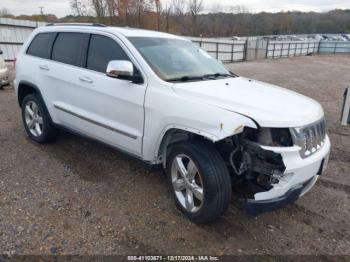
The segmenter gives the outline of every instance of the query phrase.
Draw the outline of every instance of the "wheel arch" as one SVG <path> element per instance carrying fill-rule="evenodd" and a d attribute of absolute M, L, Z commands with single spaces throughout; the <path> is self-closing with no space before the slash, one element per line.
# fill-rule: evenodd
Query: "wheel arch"
<path fill-rule="evenodd" d="M 182 126 L 178 126 L 172 125 L 164 130 L 158 144 L 156 148 L 156 158 L 158 163 L 163 165 L 164 169 L 166 166 L 167 158 L 171 145 L 176 143 L 193 140 L 201 140 L 210 143 L 214 144 L 231 136 L 236 135 L 243 132 L 245 126 L 243 125 L 236 128 L 233 132 L 229 133 L 225 133 L 220 136 L 214 135 L 209 133 L 192 128 Z"/>
<path fill-rule="evenodd" d="M 42 101 L 44 101 L 44 100 L 39 88 L 34 84 L 30 82 L 26 81 L 22 81 L 18 84 L 17 97 L 17 98 L 20 108 L 22 105 L 23 100 L 26 95 L 35 93 L 35 94 L 39 95 Z M 45 105 L 45 102 L 44 103 Z"/>
<path fill-rule="evenodd" d="M 171 145 L 176 143 L 190 140 L 194 136 L 198 136 L 198 135 L 183 128 L 175 127 L 173 127 L 168 129 L 164 132 L 162 137 L 159 143 L 158 143 L 156 155 L 157 155 L 157 160 L 162 163 L 164 168 L 166 167 L 166 163 L 168 154 L 168 149 Z"/>
<path fill-rule="evenodd" d="M 19 107 L 22 107 L 22 104 L 24 97 L 30 94 L 34 94 L 38 95 L 40 99 L 43 103 L 44 108 L 48 114 L 50 121 L 52 121 L 52 118 L 44 98 L 38 86 L 28 81 L 24 81 L 24 80 L 19 82 L 17 90 L 17 98 L 19 105 Z"/>

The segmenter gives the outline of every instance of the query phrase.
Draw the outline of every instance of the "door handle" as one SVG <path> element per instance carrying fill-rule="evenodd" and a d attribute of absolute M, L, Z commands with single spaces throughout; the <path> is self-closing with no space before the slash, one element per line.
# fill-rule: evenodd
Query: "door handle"
<path fill-rule="evenodd" d="M 79 80 L 83 82 L 89 83 L 93 83 L 93 80 L 91 78 L 87 77 L 79 77 Z"/>
<path fill-rule="evenodd" d="M 50 70 L 48 66 L 46 65 L 39 65 L 39 67 L 41 70 L 48 71 Z"/>

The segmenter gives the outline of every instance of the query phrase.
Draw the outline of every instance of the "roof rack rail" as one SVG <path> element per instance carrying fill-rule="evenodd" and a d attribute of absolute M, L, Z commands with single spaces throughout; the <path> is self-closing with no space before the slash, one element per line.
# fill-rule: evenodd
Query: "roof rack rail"
<path fill-rule="evenodd" d="M 52 23 L 45 25 L 48 26 L 86 26 L 103 27 L 107 27 L 106 25 L 98 23 Z"/>

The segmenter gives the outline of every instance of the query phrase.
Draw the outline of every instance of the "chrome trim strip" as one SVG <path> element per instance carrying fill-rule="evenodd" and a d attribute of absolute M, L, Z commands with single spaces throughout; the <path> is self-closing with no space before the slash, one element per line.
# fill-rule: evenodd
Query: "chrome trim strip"
<path fill-rule="evenodd" d="M 88 122 L 104 128 L 118 133 L 128 137 L 136 140 L 137 138 L 138 137 L 133 135 L 120 130 L 109 126 L 91 119 L 80 115 L 76 113 L 62 107 L 57 105 L 54 105 L 54 107 L 64 112 L 72 115 Z"/>

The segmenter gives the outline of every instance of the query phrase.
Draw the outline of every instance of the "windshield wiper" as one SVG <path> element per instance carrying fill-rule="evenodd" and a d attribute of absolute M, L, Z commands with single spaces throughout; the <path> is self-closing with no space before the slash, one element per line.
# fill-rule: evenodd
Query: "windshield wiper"
<path fill-rule="evenodd" d="M 178 78 L 166 79 L 167 82 L 183 82 L 199 80 L 209 79 L 221 77 L 235 77 L 235 75 L 231 74 L 215 73 L 217 74 L 208 74 L 201 76 L 185 76 Z"/>
<path fill-rule="evenodd" d="M 202 77 L 207 78 L 208 78 L 215 77 L 213 78 L 224 77 L 234 77 L 233 75 L 229 74 L 215 73 L 217 74 L 207 74 Z"/>
<path fill-rule="evenodd" d="M 182 76 L 184 77 L 176 78 L 168 79 L 165 81 L 170 82 L 184 82 L 196 80 L 202 80 L 205 78 L 202 76 Z"/>

